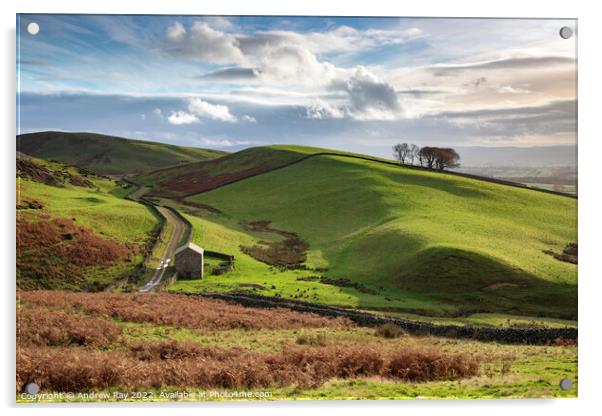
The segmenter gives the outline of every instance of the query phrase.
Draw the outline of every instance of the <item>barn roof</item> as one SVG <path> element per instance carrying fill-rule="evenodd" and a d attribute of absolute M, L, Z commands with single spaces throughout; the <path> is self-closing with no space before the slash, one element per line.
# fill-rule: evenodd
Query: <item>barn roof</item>
<path fill-rule="evenodd" d="M 191 242 L 181 246 L 175 250 L 174 254 L 178 254 L 178 253 L 183 251 L 186 249 L 190 249 L 200 254 L 204 254 L 204 249 L 197 245 Z"/>

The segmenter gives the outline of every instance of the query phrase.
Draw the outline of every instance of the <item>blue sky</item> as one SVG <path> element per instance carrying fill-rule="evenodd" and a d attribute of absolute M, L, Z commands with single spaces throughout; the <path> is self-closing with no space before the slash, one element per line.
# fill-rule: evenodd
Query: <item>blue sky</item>
<path fill-rule="evenodd" d="M 560 26 L 576 27 L 573 20 L 433 19 L 387 18 L 134 16 L 88 15 L 20 15 L 18 29 L 19 133 L 44 130 L 87 131 L 187 145 L 234 150 L 263 144 L 292 143 L 342 149 L 389 157 L 392 144 L 405 140 L 420 145 L 469 146 L 521 146 L 574 144 L 576 140 L 575 40 L 562 40 L 558 34 Z M 34 20 L 41 27 L 38 35 L 27 34 L 26 25 Z"/>

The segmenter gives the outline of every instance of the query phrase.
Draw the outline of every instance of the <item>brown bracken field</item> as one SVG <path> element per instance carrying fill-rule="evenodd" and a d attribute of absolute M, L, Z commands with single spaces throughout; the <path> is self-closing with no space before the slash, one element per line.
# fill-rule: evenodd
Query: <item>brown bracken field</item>
<path fill-rule="evenodd" d="M 17 353 L 17 393 L 26 383 L 36 382 L 43 391 L 67 392 L 119 388 L 164 388 L 170 386 L 204 388 L 316 388 L 331 380 L 374 378 L 418 382 L 438 380 L 456 380 L 477 376 L 488 362 L 502 359 L 509 363 L 514 357 L 453 351 L 433 346 L 427 348 L 386 340 L 376 335 L 356 335 L 357 327 L 345 318 L 330 318 L 278 308 L 268 309 L 250 308 L 215 300 L 183 295 L 161 294 L 79 293 L 55 291 L 18 292 Z M 248 345 L 235 345 L 230 341 L 219 342 L 219 337 L 234 331 L 237 338 L 272 336 L 278 346 L 266 352 Z M 321 331 L 319 343 L 301 332 L 311 330 Z M 170 339 L 156 339 L 155 332 L 175 335 Z"/>

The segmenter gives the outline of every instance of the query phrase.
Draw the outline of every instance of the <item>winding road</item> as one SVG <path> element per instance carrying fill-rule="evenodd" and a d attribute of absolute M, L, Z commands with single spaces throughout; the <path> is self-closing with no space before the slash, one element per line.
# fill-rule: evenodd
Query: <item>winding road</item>
<path fill-rule="evenodd" d="M 151 292 L 155 290 L 158 285 L 160 285 L 168 267 L 173 261 L 173 256 L 177 245 L 180 240 L 185 227 L 185 225 L 180 218 L 170 210 L 164 207 L 155 205 L 155 207 L 165 219 L 167 223 L 173 224 L 171 235 L 168 238 L 167 246 L 158 267 L 156 268 L 152 277 L 138 292 Z"/>
<path fill-rule="evenodd" d="M 170 265 L 173 261 L 174 253 L 180 240 L 187 226 L 173 211 L 165 207 L 157 205 L 143 198 L 152 188 L 144 186 L 138 186 L 130 182 L 130 183 L 137 188 L 126 197 L 129 199 L 140 203 L 151 204 L 165 220 L 164 228 L 170 232 L 170 236 L 161 236 L 168 239 L 167 244 L 161 258 L 158 266 L 156 267 L 150 280 L 139 289 L 139 292 L 145 293 L 154 291 L 162 282 L 165 274 Z M 155 245 L 154 252 L 158 249 Z M 171 224 L 173 227 L 167 227 Z M 152 257 L 155 253 L 151 253 Z"/>

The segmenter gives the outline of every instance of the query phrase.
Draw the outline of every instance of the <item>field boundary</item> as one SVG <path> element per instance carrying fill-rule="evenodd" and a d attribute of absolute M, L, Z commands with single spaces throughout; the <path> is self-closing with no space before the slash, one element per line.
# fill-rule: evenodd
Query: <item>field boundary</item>
<path fill-rule="evenodd" d="M 330 156 L 348 158 L 369 161 L 397 167 L 450 175 L 492 183 L 523 189 L 577 199 L 579 195 L 575 195 L 557 191 L 540 188 L 529 187 L 520 183 L 489 177 L 459 172 L 449 171 L 441 171 L 421 166 L 408 164 L 402 164 L 392 161 L 388 161 L 365 156 L 332 152 L 321 152 L 304 156 L 291 162 L 288 162 L 282 165 L 267 169 L 263 172 L 232 180 L 203 191 L 190 193 L 181 195 L 180 198 L 186 198 L 204 193 L 238 182 L 254 177 L 281 169 L 289 167 L 315 157 L 324 156 Z"/>
<path fill-rule="evenodd" d="M 160 205 L 169 210 L 181 220 L 186 226 L 186 231 L 182 234 L 186 237 L 181 239 L 181 244 L 188 244 L 191 240 L 193 227 L 189 220 L 173 207 L 165 205 Z M 235 257 L 232 255 L 215 251 L 204 249 L 205 256 L 218 258 L 229 262 L 230 266 L 234 266 Z"/>
<path fill-rule="evenodd" d="M 162 222 L 159 230 L 152 245 L 145 256 L 144 260 L 136 271 L 130 278 L 136 279 L 146 267 L 158 243 L 163 230 L 166 226 L 167 220 L 157 207 L 158 206 L 169 211 L 181 221 L 184 225 L 184 230 L 177 243 L 177 247 L 187 244 L 191 241 L 193 227 L 190 221 L 176 209 L 168 205 L 159 205 L 148 199 L 143 195 L 138 198 L 132 198 L 130 195 L 138 191 L 142 187 L 124 177 L 123 181 L 136 188 L 125 196 L 126 199 L 142 204 L 149 207 L 158 215 Z M 228 262 L 228 267 L 233 268 L 235 259 L 233 255 L 223 253 L 209 250 L 205 250 L 205 255 L 211 257 L 219 258 Z M 175 280 L 176 276 L 175 274 L 171 277 L 164 280 L 160 286 L 164 288 L 169 286 Z"/>
<path fill-rule="evenodd" d="M 427 336 L 429 335 L 454 338 L 472 339 L 480 341 L 510 344 L 523 344 L 542 345 L 551 344 L 558 340 L 578 340 L 578 328 L 504 328 L 451 325 L 439 325 L 376 314 L 362 311 L 358 311 L 296 300 L 245 293 L 202 293 L 189 296 L 202 296 L 236 303 L 250 307 L 273 308 L 285 308 L 297 311 L 314 313 L 322 316 L 333 317 L 346 317 L 361 326 L 377 326 L 389 323 L 395 324 L 411 334 Z"/>

